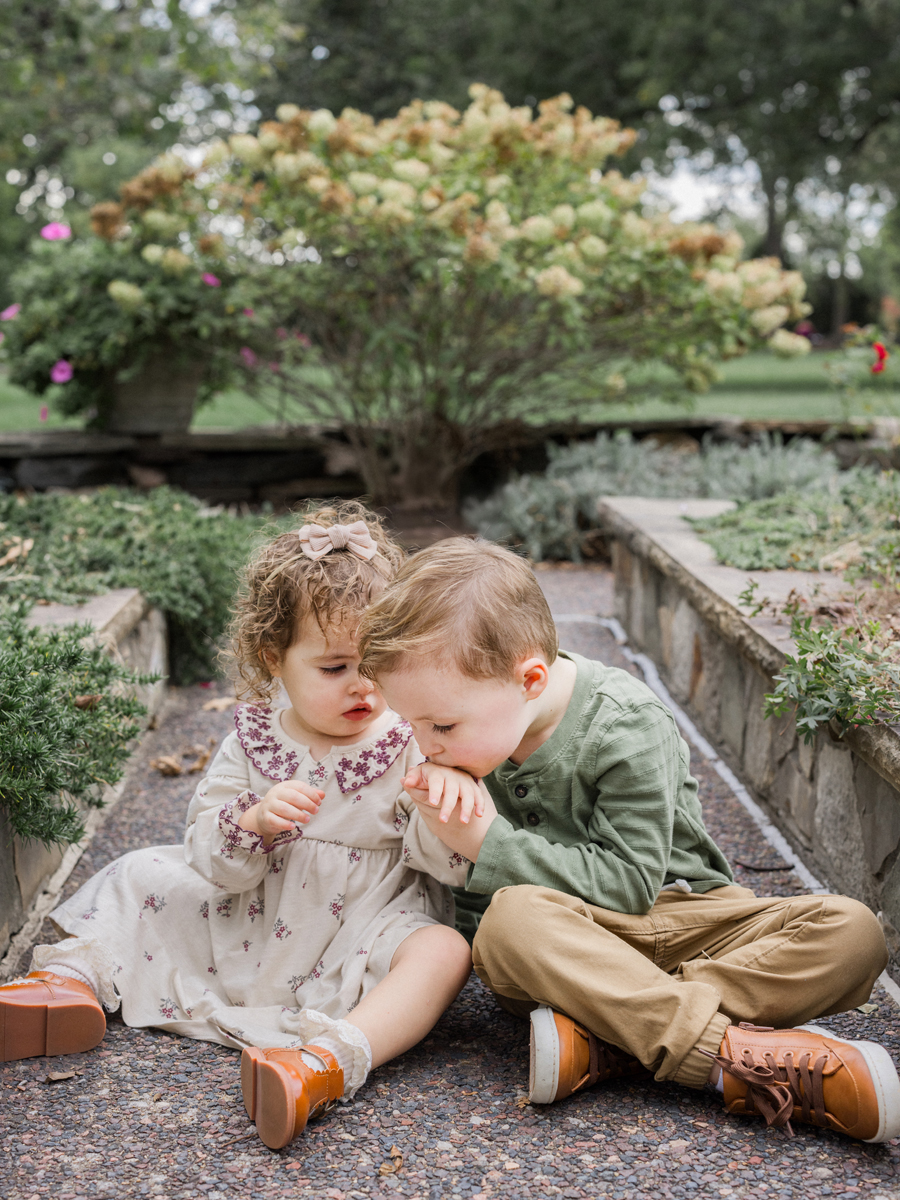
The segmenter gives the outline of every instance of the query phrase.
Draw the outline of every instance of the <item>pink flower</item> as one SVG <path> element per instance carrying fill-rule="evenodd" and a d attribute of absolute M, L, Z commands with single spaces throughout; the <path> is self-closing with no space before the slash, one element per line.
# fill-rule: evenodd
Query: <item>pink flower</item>
<path fill-rule="evenodd" d="M 280 372 L 280 364 L 276 361 L 271 361 L 267 364 L 271 372 Z"/>
<path fill-rule="evenodd" d="M 257 356 L 253 350 L 249 347 L 245 346 L 240 349 L 240 356 L 248 367 L 252 367 L 256 365 L 257 361 Z"/>
<path fill-rule="evenodd" d="M 254 315 L 254 309 L 247 307 L 243 309 L 243 314 L 245 317 L 252 318 Z"/>
<path fill-rule="evenodd" d="M 305 348 L 309 348 L 311 345 L 311 341 L 309 337 L 303 333 L 298 332 L 295 335 L 297 341 Z"/>
<path fill-rule="evenodd" d="M 40 408 L 39 419 L 42 423 L 48 421 L 49 411 L 47 405 L 44 405 Z"/>
<path fill-rule="evenodd" d="M 278 327 L 276 330 L 276 335 L 280 340 L 284 340 L 287 336 L 287 330 L 283 327 Z"/>
<path fill-rule="evenodd" d="M 208 272 L 206 272 L 201 275 L 202 282 L 208 286 L 216 288 L 222 285 L 219 278 L 213 274 Z"/>
<path fill-rule="evenodd" d="M 50 241 L 61 240 L 66 240 L 71 237 L 71 228 L 67 225 L 57 222 L 52 222 L 44 226 L 40 231 L 40 236 L 46 240 Z"/>
<path fill-rule="evenodd" d="M 21 305 L 18 303 L 14 303 L 3 310 L 0 314 L 0 320 L 5 321 L 12 320 L 17 316 L 21 309 Z"/>
<path fill-rule="evenodd" d="M 50 374 L 52 382 L 59 384 L 66 383 L 72 379 L 74 372 L 72 365 L 66 360 L 61 359 L 56 362 L 51 369 Z"/>

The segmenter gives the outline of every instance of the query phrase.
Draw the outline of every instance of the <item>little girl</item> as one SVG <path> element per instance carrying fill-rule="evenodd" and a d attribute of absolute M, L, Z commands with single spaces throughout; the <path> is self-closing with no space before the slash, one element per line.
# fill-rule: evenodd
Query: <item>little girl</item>
<path fill-rule="evenodd" d="M 103 1011 L 121 1007 L 125 1022 L 242 1048 L 242 1087 L 247 1110 L 267 1146 L 282 1147 L 342 1096 L 353 1096 L 372 1069 L 418 1043 L 467 981 L 471 963 L 467 942 L 453 929 L 453 900 L 447 884 L 463 885 L 469 863 L 431 834 L 401 782 L 422 760 L 409 728 L 358 673 L 356 627 L 365 606 L 382 592 L 402 558 L 377 519 L 356 503 L 317 510 L 299 532 L 281 535 L 263 549 L 248 569 L 247 583 L 233 626 L 235 659 L 241 691 L 257 700 L 236 709 L 235 724 L 190 803 L 184 846 L 151 847 L 125 855 L 100 872 L 51 915 L 68 940 L 34 949 L 32 974 L 0 988 L 0 1060 L 82 1051 L 97 1045 L 105 1030 Z M 472 777 L 425 763 L 411 777 L 426 779 L 434 800 L 460 798 L 467 815 L 482 804 Z M 277 709 L 268 703 L 283 685 L 290 705 Z"/>

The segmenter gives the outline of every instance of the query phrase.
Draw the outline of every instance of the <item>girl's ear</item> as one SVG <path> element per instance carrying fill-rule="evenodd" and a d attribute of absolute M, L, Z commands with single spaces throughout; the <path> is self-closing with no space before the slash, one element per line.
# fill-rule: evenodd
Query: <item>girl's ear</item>
<path fill-rule="evenodd" d="M 265 649 L 261 653 L 263 659 L 270 674 L 274 678 L 281 678 L 281 661 L 274 651 Z"/>

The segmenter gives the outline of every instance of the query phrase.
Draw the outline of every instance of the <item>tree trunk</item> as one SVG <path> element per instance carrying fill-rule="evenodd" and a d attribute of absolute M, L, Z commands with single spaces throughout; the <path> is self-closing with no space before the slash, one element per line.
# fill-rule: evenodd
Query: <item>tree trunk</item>
<path fill-rule="evenodd" d="M 360 468 L 374 503 L 408 511 L 425 510 L 456 510 L 459 502 L 459 488 L 462 472 L 472 457 L 469 440 L 459 427 L 433 414 L 420 414 L 406 423 L 387 428 L 371 427 L 349 427 L 346 432 L 357 454 Z"/>
<path fill-rule="evenodd" d="M 841 274 L 833 280 L 832 299 L 832 309 L 831 336 L 835 344 L 839 344 L 842 337 L 842 327 L 847 323 L 849 302 L 848 287 L 847 280 L 842 268 Z"/>
<path fill-rule="evenodd" d="M 784 262 L 784 253 L 783 240 L 785 221 L 785 215 L 779 211 L 779 203 L 780 195 L 776 186 L 778 180 L 764 181 L 766 200 L 766 232 L 763 245 L 763 251 L 766 256 L 777 257 L 780 261 Z"/>

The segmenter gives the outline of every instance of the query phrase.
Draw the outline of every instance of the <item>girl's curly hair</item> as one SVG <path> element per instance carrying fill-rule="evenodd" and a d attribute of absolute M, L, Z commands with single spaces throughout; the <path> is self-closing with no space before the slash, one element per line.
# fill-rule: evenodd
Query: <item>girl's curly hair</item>
<path fill-rule="evenodd" d="M 267 656 L 279 661 L 300 635 L 304 623 L 313 617 L 322 631 L 349 618 L 358 618 L 373 599 L 381 594 L 403 561 L 404 553 L 385 530 L 381 518 L 357 501 L 337 502 L 297 513 L 298 525 L 317 524 L 326 527 L 364 521 L 379 550 L 368 562 L 347 549 L 335 550 L 314 561 L 302 552 L 297 532 L 282 534 L 262 547 L 246 568 L 230 628 L 231 647 L 228 655 L 237 696 L 266 702 L 271 700 L 280 682 L 272 676 Z"/>

